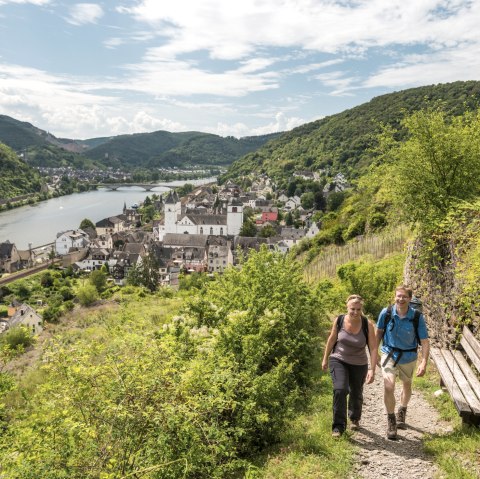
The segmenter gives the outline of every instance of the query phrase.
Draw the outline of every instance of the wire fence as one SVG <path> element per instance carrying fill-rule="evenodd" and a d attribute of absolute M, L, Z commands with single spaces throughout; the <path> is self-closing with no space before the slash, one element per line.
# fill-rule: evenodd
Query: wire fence
<path fill-rule="evenodd" d="M 364 236 L 358 238 L 352 242 L 342 246 L 332 245 L 326 247 L 305 267 L 304 271 L 305 277 L 308 282 L 316 282 L 323 279 L 335 276 L 338 267 L 343 264 L 358 259 L 363 256 L 368 255 L 374 259 L 381 259 L 390 254 L 396 253 L 404 251 L 405 245 L 412 232 L 406 227 L 402 226 L 393 230 L 385 231 L 379 234 Z"/>

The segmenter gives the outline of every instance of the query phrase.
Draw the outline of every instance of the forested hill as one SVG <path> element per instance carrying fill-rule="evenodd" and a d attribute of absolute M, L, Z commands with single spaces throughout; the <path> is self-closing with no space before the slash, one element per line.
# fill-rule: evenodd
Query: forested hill
<path fill-rule="evenodd" d="M 102 167 L 110 166 L 128 169 L 159 167 L 184 167 L 194 165 L 216 166 L 229 165 L 243 156 L 261 147 L 268 141 L 279 136 L 278 132 L 274 134 L 243 138 L 225 137 L 211 134 L 196 132 L 172 133 L 164 131 L 79 140 L 60 138 L 29 123 L 19 121 L 4 115 L 0 115 L 0 141 L 18 152 L 22 151 L 27 154 L 29 164 L 33 166 L 71 166 L 79 168 Z"/>
<path fill-rule="evenodd" d="M 3 200 L 26 194 L 40 192 L 41 188 L 41 179 L 37 171 L 33 169 L 18 158 L 16 154 L 11 149 L 0 143 L 0 200 Z"/>
<path fill-rule="evenodd" d="M 247 137 L 239 139 L 232 137 L 221 137 L 217 135 L 197 132 L 171 133 L 164 130 L 151 133 L 146 133 L 113 137 L 89 150 L 84 154 L 97 161 L 102 161 L 109 166 L 150 167 L 179 167 L 193 165 L 218 166 L 222 165 L 227 166 L 246 154 L 263 146 L 266 142 L 279 136 L 279 134 L 273 134 L 254 137 Z"/>
<path fill-rule="evenodd" d="M 236 178 L 253 173 L 266 173 L 280 183 L 287 180 L 294 171 L 305 170 L 318 171 L 327 169 L 331 176 L 338 172 L 346 173 L 350 177 L 356 177 L 371 163 L 373 155 L 371 148 L 375 143 L 375 138 L 382 124 L 398 128 L 402 119 L 410 113 L 439 101 L 443 102 L 445 111 L 452 115 L 459 115 L 468 108 L 477 109 L 480 96 L 480 81 L 469 81 L 420 87 L 375 97 L 367 103 L 331 116 L 301 126 L 283 134 L 278 139 L 267 144 L 257 151 L 251 153 L 234 163 L 223 179 Z"/>

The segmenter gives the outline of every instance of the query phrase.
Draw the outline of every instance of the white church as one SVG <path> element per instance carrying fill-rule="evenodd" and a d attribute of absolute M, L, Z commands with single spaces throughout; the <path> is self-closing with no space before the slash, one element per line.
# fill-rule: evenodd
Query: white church
<path fill-rule="evenodd" d="M 158 240 L 163 241 L 164 235 L 169 233 L 178 234 L 184 234 L 234 236 L 239 235 L 243 222 L 243 204 L 234 198 L 230 198 L 226 208 L 226 213 L 222 214 L 212 214 L 200 213 L 192 211 L 183 211 L 180 199 L 175 191 L 169 193 L 164 203 L 164 225 L 159 225 L 158 232 Z"/>

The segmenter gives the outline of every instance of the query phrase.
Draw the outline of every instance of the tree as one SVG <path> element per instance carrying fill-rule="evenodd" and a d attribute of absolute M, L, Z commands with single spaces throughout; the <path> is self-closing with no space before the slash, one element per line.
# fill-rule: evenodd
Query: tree
<path fill-rule="evenodd" d="M 316 191 L 314 194 L 314 205 L 315 209 L 323 211 L 325 211 L 326 207 L 326 201 L 322 191 Z"/>
<path fill-rule="evenodd" d="M 265 238 L 272 237 L 277 235 L 277 232 L 275 228 L 270 224 L 268 224 L 262 228 L 261 229 L 259 235 L 261 237 Z"/>
<path fill-rule="evenodd" d="M 141 263 L 133 267 L 129 272 L 127 279 L 128 284 L 136 286 L 143 286 L 153 292 L 157 290 L 159 286 L 160 278 L 159 264 L 156 258 L 152 253 L 143 258 Z"/>
<path fill-rule="evenodd" d="M 94 230 L 95 230 L 95 225 L 90 219 L 84 218 L 81 222 L 78 228 L 84 230 L 90 228 Z"/>
<path fill-rule="evenodd" d="M 454 205 L 475 198 L 480 192 L 480 111 L 468 112 L 461 116 L 447 118 L 446 114 L 439 106 L 416 112 L 404 119 L 402 123 L 408 132 L 408 139 L 403 142 L 396 140 L 393 131 L 387 129 L 380 137 L 380 149 L 389 166 L 385 170 L 395 203 L 405 219 L 411 223 L 416 223 L 427 228 L 443 219 Z"/>
<path fill-rule="evenodd" d="M 292 213 L 289 211 L 285 216 L 285 222 L 286 226 L 292 226 L 294 222 L 294 219 Z"/>
<path fill-rule="evenodd" d="M 240 232 L 240 236 L 249 237 L 255 237 L 257 233 L 257 229 L 254 223 L 251 219 L 248 219 L 243 222 Z"/>
<path fill-rule="evenodd" d="M 96 288 L 90 282 L 79 288 L 77 292 L 77 297 L 79 301 L 82 306 L 90 306 L 98 300 L 99 296 Z"/>
<path fill-rule="evenodd" d="M 90 273 L 89 280 L 89 282 L 94 286 L 98 293 L 100 293 L 104 291 L 106 286 L 106 281 L 107 277 L 104 271 L 100 270 L 95 270 Z"/>
<path fill-rule="evenodd" d="M 143 220 L 146 223 L 148 223 L 152 221 L 155 215 L 155 209 L 153 205 L 151 204 L 142 208 Z"/>
<path fill-rule="evenodd" d="M 301 197 L 301 204 L 303 208 L 307 210 L 312 208 L 314 205 L 314 201 L 315 197 L 313 192 L 305 192 Z"/>

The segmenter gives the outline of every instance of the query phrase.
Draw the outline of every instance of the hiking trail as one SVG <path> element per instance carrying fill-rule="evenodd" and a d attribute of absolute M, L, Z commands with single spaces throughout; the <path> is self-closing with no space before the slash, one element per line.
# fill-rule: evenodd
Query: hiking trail
<path fill-rule="evenodd" d="M 423 450 L 422 438 L 425 433 L 444 433 L 453 429 L 451 425 L 439 419 L 439 414 L 424 398 L 420 390 L 416 388 L 414 380 L 413 393 L 408 408 L 406 421 L 407 429 L 398 431 L 397 440 L 387 440 L 386 435 L 387 418 L 383 401 L 383 380 L 381 372 L 378 368 L 374 383 L 364 386 L 364 403 L 360 428 L 352 434 L 350 441 L 358 447 L 354 468 L 348 479 L 364 479 L 403 478 L 413 479 L 420 478 L 425 479 L 434 478 L 437 470 L 432 461 Z M 398 407 L 401 388 L 401 384 L 397 379 L 396 390 L 396 407 Z"/>

